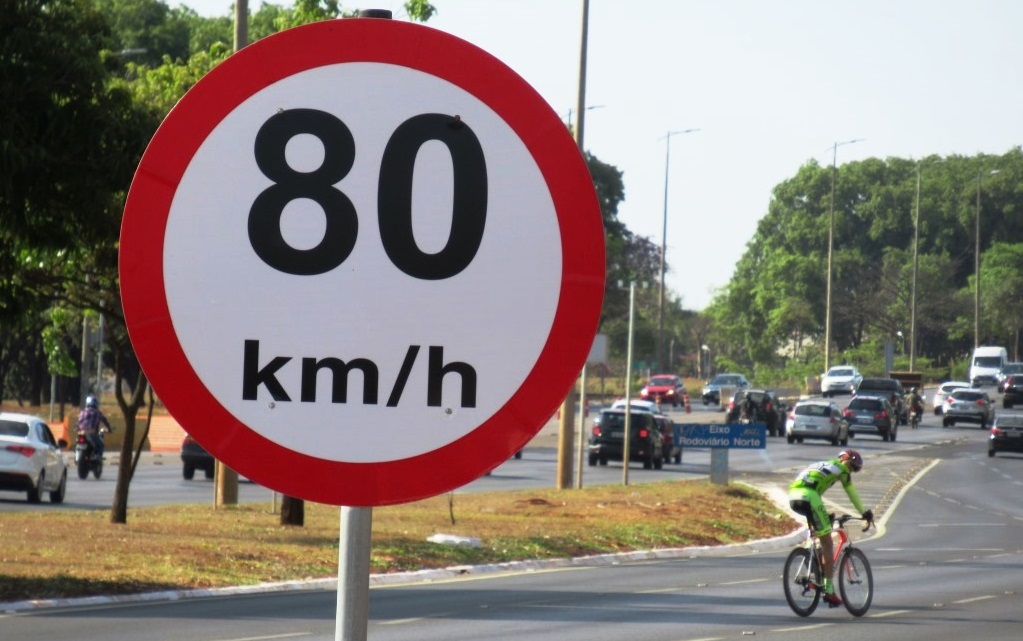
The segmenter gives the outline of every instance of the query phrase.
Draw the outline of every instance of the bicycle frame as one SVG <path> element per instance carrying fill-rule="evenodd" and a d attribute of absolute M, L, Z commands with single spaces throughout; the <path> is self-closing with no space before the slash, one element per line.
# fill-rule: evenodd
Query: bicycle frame
<path fill-rule="evenodd" d="M 823 591 L 823 579 L 822 546 L 817 536 L 810 528 L 806 542 L 793 549 L 786 560 L 783 573 L 783 583 L 786 599 L 794 612 L 803 617 L 809 616 L 817 607 Z M 838 586 L 846 609 L 855 616 L 862 616 L 869 609 L 873 592 L 872 572 L 865 554 L 853 545 L 844 527 L 846 522 L 855 518 L 845 514 L 836 520 L 832 514 L 832 521 L 837 527 L 830 536 L 835 538 L 834 557 Z M 871 527 L 869 522 L 864 531 Z"/>

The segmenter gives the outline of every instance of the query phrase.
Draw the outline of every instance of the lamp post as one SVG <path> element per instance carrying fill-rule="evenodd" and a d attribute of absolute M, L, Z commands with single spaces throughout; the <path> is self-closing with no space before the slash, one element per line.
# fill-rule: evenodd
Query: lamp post
<path fill-rule="evenodd" d="M 865 139 L 854 139 L 842 142 L 835 142 L 832 148 L 833 153 L 832 176 L 831 193 L 829 211 L 829 224 L 827 266 L 826 301 L 825 338 L 825 361 L 824 368 L 826 372 L 830 367 L 832 304 L 833 255 L 834 221 L 834 206 L 837 177 L 837 147 L 858 142 Z"/>
<path fill-rule="evenodd" d="M 591 105 L 579 112 L 579 125 L 581 129 L 584 119 L 582 113 L 586 111 L 603 108 L 606 105 Z M 567 126 L 570 132 L 575 133 L 573 130 L 573 122 L 572 120 L 573 114 L 578 112 L 573 108 L 569 108 L 567 115 Z M 577 140 L 583 140 L 580 136 Z M 581 146 L 579 150 L 582 150 Z"/>
<path fill-rule="evenodd" d="M 624 440 L 623 447 L 623 472 L 622 481 L 623 485 L 629 485 L 629 468 L 631 440 L 631 390 L 634 312 L 635 302 L 635 281 L 631 281 L 629 285 L 629 314 L 626 369 L 625 392 Z"/>
<path fill-rule="evenodd" d="M 657 360 L 660 371 L 665 371 L 664 356 L 664 310 L 665 288 L 665 270 L 666 236 L 668 205 L 669 172 L 670 160 L 670 144 L 672 135 L 684 134 L 699 131 L 698 127 L 684 130 L 669 131 L 663 139 L 667 140 L 666 149 L 664 199 L 662 230 L 662 241 L 660 251 L 660 255 L 658 311 Z"/>
<path fill-rule="evenodd" d="M 980 331 L 980 232 L 981 196 L 981 182 L 985 172 L 979 172 L 977 178 L 976 214 L 975 217 L 975 285 L 974 308 L 975 323 L 974 344 L 974 348 L 979 347 Z M 999 173 L 999 170 L 990 170 L 987 175 L 993 175 Z"/>

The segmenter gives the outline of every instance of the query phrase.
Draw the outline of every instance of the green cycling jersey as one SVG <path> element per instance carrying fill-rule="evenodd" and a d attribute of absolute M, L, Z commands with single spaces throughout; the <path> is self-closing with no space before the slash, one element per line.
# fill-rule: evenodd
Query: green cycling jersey
<path fill-rule="evenodd" d="M 860 512 L 864 512 L 861 499 L 851 480 L 851 472 L 848 466 L 838 457 L 813 464 L 803 470 L 789 488 L 790 492 L 800 492 L 811 491 L 820 496 L 837 482 L 841 483 L 854 507 Z"/>

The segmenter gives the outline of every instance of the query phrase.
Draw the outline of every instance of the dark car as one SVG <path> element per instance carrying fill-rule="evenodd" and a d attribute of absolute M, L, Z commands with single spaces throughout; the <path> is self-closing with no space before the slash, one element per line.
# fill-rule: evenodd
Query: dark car
<path fill-rule="evenodd" d="M 651 376 L 640 392 L 640 399 L 653 402 L 659 405 L 663 403 L 671 403 L 672 407 L 677 407 L 685 402 L 683 397 L 686 391 L 682 380 L 678 375 L 663 374 Z"/>
<path fill-rule="evenodd" d="M 1001 390 L 1003 394 L 1002 403 L 1003 407 L 1007 409 L 1013 408 L 1015 404 L 1023 402 L 1023 375 L 1012 374 L 1007 377 L 1003 383 Z"/>
<path fill-rule="evenodd" d="M 995 420 L 990 432 L 988 451 L 988 456 L 992 457 L 998 452 L 1012 452 L 1023 453 L 1023 416 L 1017 415 L 1000 415 Z"/>
<path fill-rule="evenodd" d="M 992 422 L 994 418 L 994 407 L 991 399 L 985 390 L 977 388 L 965 388 L 956 390 L 946 398 L 943 413 L 942 427 L 954 426 L 958 423 L 978 423 L 981 429 L 986 429 Z"/>
<path fill-rule="evenodd" d="M 702 401 L 703 405 L 707 405 L 711 404 L 720 405 L 721 401 L 721 390 L 724 388 L 733 388 L 737 390 L 743 390 L 749 388 L 750 384 L 744 375 L 735 373 L 723 373 L 715 376 L 704 386 L 702 393 Z"/>
<path fill-rule="evenodd" d="M 194 438 L 186 435 L 181 447 L 181 457 L 183 464 L 183 479 L 188 480 L 192 480 L 197 469 L 203 470 L 206 478 L 211 480 L 214 476 L 215 458 L 202 447 Z"/>
<path fill-rule="evenodd" d="M 749 417 L 752 422 L 766 424 L 768 436 L 781 436 L 784 430 L 783 418 L 787 409 L 774 391 L 761 389 L 748 389 L 738 391 L 734 394 L 729 404 L 726 416 L 726 423 L 739 423 L 745 418 L 741 415 L 743 399 L 748 396 L 754 404 L 754 416 Z"/>
<path fill-rule="evenodd" d="M 642 462 L 645 469 L 661 469 L 664 462 L 662 426 L 655 421 L 654 414 L 648 412 L 630 411 L 629 415 L 630 429 L 629 460 Z M 597 464 L 606 465 L 609 460 L 623 460 L 626 412 L 622 410 L 602 410 L 590 438 L 589 447 L 589 464 L 592 466 Z"/>
<path fill-rule="evenodd" d="M 897 422 L 894 408 L 886 396 L 874 396 L 858 395 L 853 397 L 843 414 L 848 424 L 849 437 L 865 434 L 880 436 L 883 441 L 896 441 L 898 420 Z"/>
<path fill-rule="evenodd" d="M 677 464 L 681 464 L 682 450 L 681 443 L 676 444 L 673 423 L 669 417 L 662 414 L 655 414 L 654 419 L 661 426 L 662 442 L 662 451 L 664 463 L 668 463 L 672 460 Z"/>
<path fill-rule="evenodd" d="M 891 404 L 899 423 L 904 425 L 908 424 L 909 418 L 908 408 L 905 404 L 904 399 L 905 393 L 901 382 L 893 378 L 863 378 L 857 390 L 856 395 L 885 396 Z"/>

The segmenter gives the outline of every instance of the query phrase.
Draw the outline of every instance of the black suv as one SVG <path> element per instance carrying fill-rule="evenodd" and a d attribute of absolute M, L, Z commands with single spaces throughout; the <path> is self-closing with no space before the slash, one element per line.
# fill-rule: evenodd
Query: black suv
<path fill-rule="evenodd" d="M 905 425 L 909 423 L 909 412 L 904 400 L 904 390 L 900 381 L 892 378 L 864 378 L 857 389 L 856 395 L 883 396 L 888 399 L 895 413 L 895 416 L 900 424 Z"/>
<path fill-rule="evenodd" d="M 730 402 L 726 416 L 726 423 L 738 423 L 741 418 L 740 414 L 743 399 L 748 395 L 755 405 L 755 416 L 751 417 L 754 423 L 765 423 L 769 436 L 781 436 L 785 430 L 782 418 L 785 414 L 787 408 L 774 391 L 761 389 L 747 389 L 737 391 Z"/>
<path fill-rule="evenodd" d="M 650 412 L 632 411 L 629 415 L 630 427 L 629 460 L 642 462 L 645 469 L 661 469 L 665 458 L 662 427 Z M 589 447 L 589 465 L 593 466 L 597 464 L 606 465 L 609 460 L 622 460 L 624 449 L 625 419 L 626 414 L 624 410 L 602 410 L 590 438 Z"/>

